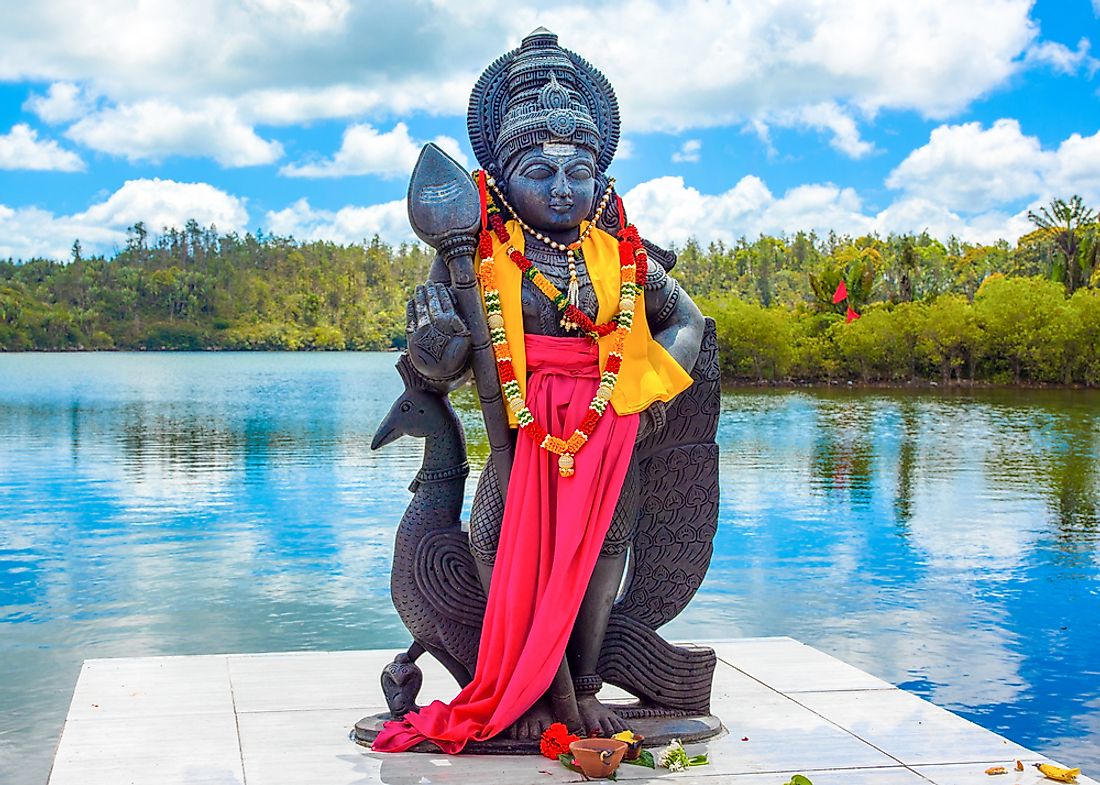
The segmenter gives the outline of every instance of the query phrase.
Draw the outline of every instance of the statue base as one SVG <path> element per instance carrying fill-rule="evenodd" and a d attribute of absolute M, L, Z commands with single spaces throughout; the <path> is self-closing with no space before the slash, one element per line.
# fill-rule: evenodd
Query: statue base
<path fill-rule="evenodd" d="M 633 732 L 645 737 L 644 746 L 648 748 L 662 746 L 677 738 L 684 743 L 700 742 L 715 737 L 724 731 L 721 721 L 711 715 L 685 715 L 672 711 L 629 705 L 614 708 L 623 719 L 628 720 Z M 469 743 L 462 754 L 487 755 L 536 755 L 540 753 L 538 740 L 519 740 L 506 738 L 502 735 L 487 741 Z M 362 718 L 356 725 L 351 735 L 352 740 L 361 746 L 370 747 L 385 723 L 393 718 L 388 712 Z M 439 748 L 430 742 L 424 741 L 410 749 L 409 752 L 441 754 Z"/>

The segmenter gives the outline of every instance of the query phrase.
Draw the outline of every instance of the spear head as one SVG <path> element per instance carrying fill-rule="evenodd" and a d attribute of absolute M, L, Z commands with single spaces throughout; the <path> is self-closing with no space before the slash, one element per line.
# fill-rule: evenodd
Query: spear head
<path fill-rule="evenodd" d="M 423 148 L 412 174 L 408 194 L 408 206 L 409 220 L 416 235 L 429 246 L 438 249 L 444 240 L 460 236 L 474 237 L 480 227 L 481 213 L 478 189 L 470 176 L 462 167 L 435 144 L 429 142 Z"/>

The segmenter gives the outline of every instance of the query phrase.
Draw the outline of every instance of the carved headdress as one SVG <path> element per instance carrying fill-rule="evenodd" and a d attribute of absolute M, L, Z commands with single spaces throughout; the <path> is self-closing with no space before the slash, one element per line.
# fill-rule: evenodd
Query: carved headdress
<path fill-rule="evenodd" d="M 523 39 L 520 47 L 504 55 L 489 66 L 478 81 L 472 92 L 468 115 L 468 127 L 474 152 L 481 166 L 496 176 L 502 175 L 504 166 L 519 152 L 541 144 L 569 144 L 587 148 L 594 153 L 598 169 L 603 173 L 612 160 L 619 137 L 619 112 L 614 92 L 604 75 L 578 55 L 558 45 L 557 36 L 544 28 L 539 28 Z"/>

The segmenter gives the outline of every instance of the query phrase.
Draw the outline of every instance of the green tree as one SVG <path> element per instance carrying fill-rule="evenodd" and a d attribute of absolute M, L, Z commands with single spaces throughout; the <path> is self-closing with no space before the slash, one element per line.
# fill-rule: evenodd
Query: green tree
<path fill-rule="evenodd" d="M 1075 195 L 1068 200 L 1055 199 L 1047 206 L 1041 207 L 1038 212 L 1028 211 L 1028 218 L 1036 227 L 1051 238 L 1063 256 L 1065 276 L 1064 280 L 1067 291 L 1071 294 L 1078 289 L 1087 278 L 1083 273 L 1077 254 L 1081 239 L 1082 228 L 1096 221 L 1096 213 L 1085 206 L 1081 197 Z"/>

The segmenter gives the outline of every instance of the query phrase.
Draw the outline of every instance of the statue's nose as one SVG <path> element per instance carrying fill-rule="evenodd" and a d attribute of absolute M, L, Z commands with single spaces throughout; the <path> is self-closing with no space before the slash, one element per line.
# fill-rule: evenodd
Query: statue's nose
<path fill-rule="evenodd" d="M 551 195 L 558 197 L 566 197 L 571 196 L 571 190 L 569 187 L 568 180 L 563 170 L 559 169 L 555 176 L 551 189 Z"/>

